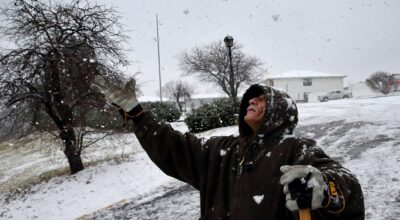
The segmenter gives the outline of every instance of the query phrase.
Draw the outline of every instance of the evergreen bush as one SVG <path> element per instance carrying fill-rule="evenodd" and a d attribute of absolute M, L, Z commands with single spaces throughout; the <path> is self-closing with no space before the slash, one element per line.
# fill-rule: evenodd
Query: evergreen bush
<path fill-rule="evenodd" d="M 233 125 L 237 122 L 237 118 L 234 111 L 234 105 L 232 101 L 228 99 L 220 99 L 210 104 L 205 104 L 197 108 L 192 110 L 193 111 L 186 116 L 185 122 L 189 128 L 190 132 L 200 132 L 208 130 L 215 128 Z"/>
<path fill-rule="evenodd" d="M 170 122 L 174 122 L 174 121 L 178 120 L 181 114 L 179 110 L 174 104 L 167 102 L 143 102 L 145 103 L 141 103 L 144 109 L 152 112 L 158 120 Z"/>

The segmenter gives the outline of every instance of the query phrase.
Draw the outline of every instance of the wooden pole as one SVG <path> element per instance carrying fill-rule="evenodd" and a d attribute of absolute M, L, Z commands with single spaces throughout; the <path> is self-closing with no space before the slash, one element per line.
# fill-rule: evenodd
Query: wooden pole
<path fill-rule="evenodd" d="M 310 209 L 300 209 L 299 212 L 300 220 L 311 220 L 311 213 Z"/>

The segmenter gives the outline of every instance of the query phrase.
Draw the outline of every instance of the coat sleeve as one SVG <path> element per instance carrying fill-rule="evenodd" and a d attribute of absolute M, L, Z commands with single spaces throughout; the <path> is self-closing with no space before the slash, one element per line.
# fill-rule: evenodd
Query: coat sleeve
<path fill-rule="evenodd" d="M 296 155 L 295 164 L 300 165 L 311 165 L 319 169 L 324 175 L 327 186 L 327 193 L 326 198 L 323 204 L 324 208 L 317 210 L 314 214 L 319 215 L 325 219 L 364 219 L 365 213 L 364 204 L 364 200 L 360 184 L 354 175 L 350 173 L 351 172 L 325 154 L 323 150 L 315 145 L 315 142 L 311 140 L 303 139 L 300 144 Z"/>
<path fill-rule="evenodd" d="M 188 133 L 183 134 L 175 130 L 168 124 L 162 123 L 155 120 L 151 112 L 145 112 L 139 122 L 135 122 L 134 131 L 140 143 L 152 161 L 165 173 L 170 176 L 185 182 L 198 189 L 201 181 L 206 175 L 209 150 L 205 138 L 200 138 Z"/>

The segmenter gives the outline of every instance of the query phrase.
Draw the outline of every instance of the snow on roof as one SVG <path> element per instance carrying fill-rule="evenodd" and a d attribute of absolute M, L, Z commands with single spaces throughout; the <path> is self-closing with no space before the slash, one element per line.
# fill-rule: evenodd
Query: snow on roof
<path fill-rule="evenodd" d="M 224 98 L 228 98 L 228 96 L 226 94 L 222 93 L 199 93 L 191 95 L 191 99 L 211 99 Z M 155 102 L 160 101 L 160 98 L 156 96 L 142 96 L 138 97 L 138 99 L 139 102 Z M 163 97 L 163 101 L 170 101 L 170 99 L 165 97 Z M 243 90 L 243 92 L 239 92 L 238 96 L 241 97 L 244 92 Z"/>
<path fill-rule="evenodd" d="M 196 93 L 198 94 L 193 94 L 191 97 L 191 99 L 197 99 L 218 98 L 228 98 L 228 95 L 224 93 Z M 245 92 L 250 86 L 246 85 L 242 85 L 239 91 L 238 92 L 238 97 L 242 97 Z M 260 85 L 263 85 L 261 82 Z"/>
<path fill-rule="evenodd" d="M 197 94 L 193 94 L 191 97 L 191 99 L 198 99 L 215 98 L 224 98 L 229 97 L 225 94 L 213 93 L 199 93 Z"/>
<path fill-rule="evenodd" d="M 140 96 L 139 98 L 138 96 L 138 101 L 141 102 L 155 102 L 160 101 L 160 98 L 156 96 Z M 163 97 L 163 101 L 169 101 L 169 99 L 165 97 Z"/>
<path fill-rule="evenodd" d="M 213 98 L 211 99 L 220 98 L 225 98 L 229 97 L 225 94 L 211 93 L 200 93 L 196 94 L 191 95 L 191 99 L 208 99 Z M 160 101 L 160 98 L 156 96 L 142 96 L 138 97 L 138 99 L 139 102 L 156 102 Z M 163 101 L 170 101 L 169 98 L 163 97 Z"/>
<path fill-rule="evenodd" d="M 345 77 L 347 76 L 343 75 L 327 73 L 312 71 L 294 70 L 296 71 L 292 71 L 276 74 L 271 74 L 267 75 L 267 79 L 271 79 L 290 78 L 308 78 L 327 77 Z"/>

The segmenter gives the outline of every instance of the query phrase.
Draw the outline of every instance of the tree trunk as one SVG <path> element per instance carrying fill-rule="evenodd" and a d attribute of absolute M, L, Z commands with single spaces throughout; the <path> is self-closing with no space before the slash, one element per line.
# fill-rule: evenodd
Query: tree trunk
<path fill-rule="evenodd" d="M 75 135 L 74 131 L 71 127 L 67 126 L 66 126 L 64 130 L 60 131 L 60 137 L 63 141 L 65 148 L 64 153 L 68 160 L 69 165 L 71 174 L 74 174 L 84 169 L 83 163 L 81 157 L 81 152 L 78 146 L 76 146 Z"/>
<path fill-rule="evenodd" d="M 69 166 L 70 166 L 70 170 L 71 174 L 74 174 L 84 169 L 83 163 L 80 155 L 78 154 L 73 154 L 75 153 L 68 154 L 64 151 L 65 154 L 68 160 Z"/>
<path fill-rule="evenodd" d="M 231 97 L 232 103 L 233 101 L 234 107 L 233 105 L 234 111 L 235 113 L 239 113 L 239 108 L 240 104 L 237 97 Z"/>
<path fill-rule="evenodd" d="M 179 97 L 176 97 L 176 101 L 180 112 L 182 112 L 182 107 L 179 101 Z"/>

